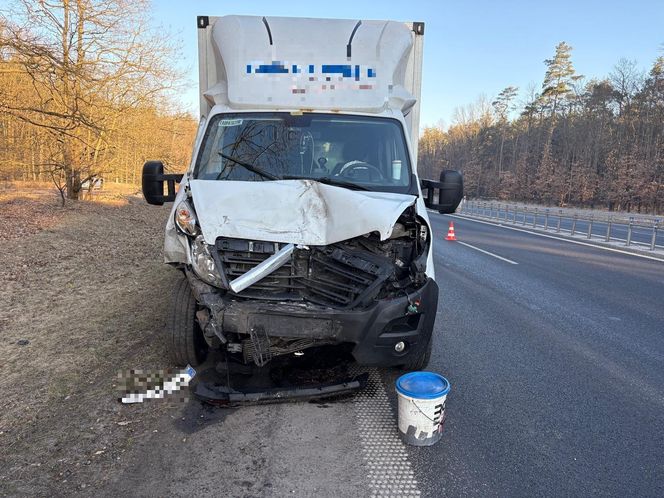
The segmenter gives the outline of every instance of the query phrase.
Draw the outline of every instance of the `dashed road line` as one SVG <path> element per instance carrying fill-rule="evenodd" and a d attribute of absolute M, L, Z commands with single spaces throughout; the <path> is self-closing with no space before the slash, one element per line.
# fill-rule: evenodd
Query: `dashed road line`
<path fill-rule="evenodd" d="M 457 240 L 456 242 L 460 244 L 485 254 L 514 265 L 518 265 L 518 263 L 514 261 L 491 252 L 485 250 L 467 243 Z"/>
<path fill-rule="evenodd" d="M 404 445 L 399 436 L 395 417 L 383 383 L 376 369 L 370 369 L 367 387 L 354 397 L 353 404 L 363 456 L 368 468 L 367 475 L 371 496 L 420 497 L 420 491 Z"/>

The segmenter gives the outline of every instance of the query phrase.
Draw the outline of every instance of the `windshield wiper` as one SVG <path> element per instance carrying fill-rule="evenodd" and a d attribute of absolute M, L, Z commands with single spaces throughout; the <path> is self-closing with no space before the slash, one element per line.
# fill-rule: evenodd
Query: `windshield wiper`
<path fill-rule="evenodd" d="M 282 179 L 300 179 L 316 181 L 324 184 L 346 188 L 353 190 L 358 190 L 369 191 L 370 189 L 361 185 L 357 184 L 333 177 L 325 176 L 327 177 L 304 177 L 292 175 L 285 175 Z"/>
<path fill-rule="evenodd" d="M 366 191 L 370 190 L 370 189 L 361 185 L 332 177 L 322 177 L 318 178 L 314 178 L 314 180 L 325 184 L 342 187 L 355 190 L 362 190 Z"/>
<path fill-rule="evenodd" d="M 282 179 L 282 178 L 267 171 L 259 167 L 254 165 L 237 159 L 231 156 L 227 155 L 220 151 L 217 152 L 221 157 L 225 159 L 241 166 L 248 170 L 265 178 L 272 180 L 278 180 Z"/>

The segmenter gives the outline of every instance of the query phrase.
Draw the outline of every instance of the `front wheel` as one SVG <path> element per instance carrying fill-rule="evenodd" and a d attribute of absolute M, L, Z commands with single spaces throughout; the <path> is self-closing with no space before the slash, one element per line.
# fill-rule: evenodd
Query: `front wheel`
<path fill-rule="evenodd" d="M 415 371 L 424 370 L 428 365 L 430 361 L 432 350 L 433 339 L 431 338 L 428 343 L 425 349 L 415 356 L 406 364 L 402 368 L 403 370 L 410 371 Z"/>
<path fill-rule="evenodd" d="M 171 306 L 171 313 L 166 328 L 166 340 L 170 359 L 177 366 L 196 366 L 202 363 L 207 356 L 208 348 L 197 320 L 196 315 L 197 306 L 187 278 L 181 278 L 176 284 L 173 290 Z"/>

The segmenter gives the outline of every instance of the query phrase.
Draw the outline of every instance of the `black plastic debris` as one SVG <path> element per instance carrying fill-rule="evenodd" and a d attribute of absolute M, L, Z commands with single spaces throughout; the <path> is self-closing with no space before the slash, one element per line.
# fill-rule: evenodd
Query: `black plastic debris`
<path fill-rule="evenodd" d="M 238 390 L 222 384 L 199 382 L 193 388 L 194 395 L 202 401 L 212 404 L 232 407 L 247 404 L 264 404 L 288 401 L 316 400 L 348 394 L 361 390 L 366 386 L 368 379 L 368 374 L 364 373 L 355 377 L 329 383 L 305 386 L 285 387 L 273 387 L 265 389 L 248 388 L 243 390 Z"/>
<path fill-rule="evenodd" d="M 234 362 L 228 357 L 208 362 L 208 368 L 199 368 L 199 373 L 190 385 L 190 390 L 195 397 L 207 404 L 227 407 L 297 401 L 309 401 L 333 398 L 343 398 L 364 388 L 368 380 L 368 374 L 354 375 L 349 367 L 353 363 L 349 348 L 334 348 L 322 347 L 308 350 L 303 354 L 278 357 L 262 367 Z"/>

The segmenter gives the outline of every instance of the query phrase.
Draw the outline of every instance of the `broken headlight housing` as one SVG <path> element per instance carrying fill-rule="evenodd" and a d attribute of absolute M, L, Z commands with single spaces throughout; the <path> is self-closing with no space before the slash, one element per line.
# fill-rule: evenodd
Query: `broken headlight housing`
<path fill-rule="evenodd" d="M 218 287 L 222 287 L 222 280 L 215 263 L 211 255 L 202 235 L 200 235 L 191 241 L 191 253 L 192 267 L 196 275 L 208 284 Z"/>
<path fill-rule="evenodd" d="M 182 200 L 178 205 L 175 211 L 175 222 L 179 229 L 185 233 L 192 236 L 196 235 L 198 231 L 197 219 L 194 211 L 188 201 Z"/>

